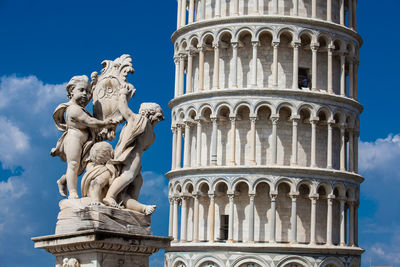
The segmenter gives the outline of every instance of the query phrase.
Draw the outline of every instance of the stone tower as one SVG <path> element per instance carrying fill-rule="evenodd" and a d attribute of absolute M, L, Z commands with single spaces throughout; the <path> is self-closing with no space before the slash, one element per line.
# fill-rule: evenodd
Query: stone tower
<path fill-rule="evenodd" d="M 357 74 L 359 49 L 363 42 L 356 30 L 356 12 L 357 0 L 178 0 L 177 30 L 172 37 L 176 70 L 175 97 L 171 102 L 173 139 L 172 170 L 168 173 L 170 209 L 169 234 L 174 238 L 173 245 L 166 252 L 166 267 L 327 267 L 359 267 L 363 249 L 358 247 L 358 213 L 360 185 L 364 179 L 358 174 L 359 117 L 363 107 L 358 102 Z"/>

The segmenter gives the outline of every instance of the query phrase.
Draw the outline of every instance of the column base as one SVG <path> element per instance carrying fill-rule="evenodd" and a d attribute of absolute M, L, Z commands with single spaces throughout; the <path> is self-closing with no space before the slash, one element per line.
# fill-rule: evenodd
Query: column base
<path fill-rule="evenodd" d="M 102 267 L 110 267 L 119 266 L 123 267 L 134 266 L 149 267 L 149 257 L 160 249 L 164 249 L 169 247 L 171 239 L 167 237 L 157 237 L 149 235 L 139 235 L 108 231 L 98 230 L 89 230 L 74 233 L 37 237 L 32 239 L 35 243 L 35 248 L 42 248 L 56 257 L 56 267 L 69 266 Z"/>

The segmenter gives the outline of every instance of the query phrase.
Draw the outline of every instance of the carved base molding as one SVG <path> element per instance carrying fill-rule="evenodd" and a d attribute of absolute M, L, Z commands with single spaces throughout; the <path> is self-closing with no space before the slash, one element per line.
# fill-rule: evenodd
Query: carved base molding
<path fill-rule="evenodd" d="M 42 248 L 56 257 L 56 267 L 109 267 L 118 266 L 123 267 L 128 266 L 149 267 L 149 256 L 161 249 L 169 247 L 171 239 L 167 237 L 158 237 L 147 235 L 139 235 L 107 231 L 89 230 L 69 234 L 65 234 L 37 237 L 32 239 L 35 243 L 35 248 Z"/>

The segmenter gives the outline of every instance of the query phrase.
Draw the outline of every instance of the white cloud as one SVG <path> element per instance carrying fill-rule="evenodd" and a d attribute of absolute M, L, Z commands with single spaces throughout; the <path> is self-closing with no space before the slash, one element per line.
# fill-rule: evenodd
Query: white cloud
<path fill-rule="evenodd" d="M 362 240 L 366 250 L 363 260 L 365 266 L 371 263 L 374 265 L 396 265 L 400 264 L 400 228 L 398 225 L 400 218 L 400 210 L 396 207 L 400 200 L 400 196 L 397 191 L 400 187 L 400 173 L 399 169 L 400 157 L 400 134 L 395 135 L 390 135 L 384 139 L 378 139 L 373 142 L 360 142 L 360 172 L 366 178 L 361 190 L 362 195 L 368 206 L 365 207 L 360 222 L 360 240 Z"/>
<path fill-rule="evenodd" d="M 54 85 L 50 84 L 45 84 L 36 77 L 34 76 L 20 77 L 14 76 L 4 76 L 0 78 L 0 109 L 11 108 L 21 110 L 27 110 L 37 113 L 45 109 L 47 109 L 49 104 L 53 104 L 54 102 L 66 97 L 65 84 Z"/>
<path fill-rule="evenodd" d="M 4 117 L 0 116 L 0 160 L 3 164 L 3 167 L 12 167 L 20 165 L 21 162 L 17 159 L 29 150 L 29 137 L 16 126 L 13 122 Z"/>
<path fill-rule="evenodd" d="M 374 142 L 360 142 L 360 160 L 359 158 L 360 170 L 361 172 L 376 171 L 378 170 L 381 171 L 385 174 L 392 174 L 390 175 L 385 175 L 381 178 L 388 178 L 386 179 L 396 178 L 400 178 L 400 174 L 398 172 L 398 163 L 400 159 L 400 135 L 398 134 L 396 135 L 390 135 L 384 139 L 378 139 Z"/>
<path fill-rule="evenodd" d="M 145 199 L 146 201 L 150 201 L 152 203 L 161 203 L 167 199 L 168 195 L 168 187 L 166 184 L 166 178 L 163 176 L 150 171 L 147 171 L 142 173 L 143 179 L 144 180 L 143 185 L 141 191 L 141 197 Z"/>

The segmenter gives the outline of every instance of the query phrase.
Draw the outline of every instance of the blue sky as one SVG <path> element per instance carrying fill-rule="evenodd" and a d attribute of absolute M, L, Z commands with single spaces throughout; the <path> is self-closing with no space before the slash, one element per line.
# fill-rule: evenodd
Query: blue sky
<path fill-rule="evenodd" d="M 64 163 L 49 156 L 49 152 L 60 136 L 51 119 L 52 112 L 57 105 L 65 100 L 65 83 L 74 75 L 90 74 L 101 69 L 101 60 L 113 59 L 124 53 L 131 54 L 136 72 L 130 79 L 137 89 L 136 96 L 130 105 L 137 111 L 140 102 L 151 101 L 160 103 L 165 111 L 166 121 L 158 125 L 156 144 L 145 154 L 143 162 L 145 185 L 142 191 L 143 200 L 156 203 L 159 207 L 153 218 L 153 233 L 159 235 L 167 235 L 168 225 L 168 207 L 166 191 L 167 180 L 162 175 L 169 170 L 170 164 L 171 137 L 169 111 L 166 103 L 172 98 L 174 81 L 173 50 L 170 38 L 176 24 L 176 1 L 134 1 L 122 0 L 108 1 L 0 0 L 0 182 L 0 266 L 52 266 L 54 258 L 43 251 L 34 249 L 29 237 L 52 234 L 55 227 L 59 198 L 55 181 L 65 169 Z M 387 265 L 400 266 L 400 194 L 400 174 L 398 164 L 400 160 L 400 121 L 397 110 L 400 93 L 397 67 L 400 57 L 397 46 L 400 38 L 392 29 L 398 25 L 397 17 L 400 4 L 399 0 L 387 0 L 378 5 L 372 0 L 359 1 L 358 18 L 359 31 L 365 42 L 360 55 L 359 91 L 360 101 L 365 107 L 362 119 L 360 154 L 360 169 L 366 180 L 362 187 L 360 214 L 360 245 L 367 250 L 363 257 L 363 264 Z M 152 266 L 162 266 L 162 256 L 152 258 Z"/>

